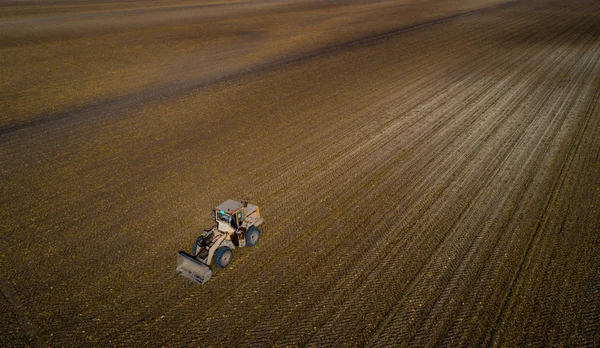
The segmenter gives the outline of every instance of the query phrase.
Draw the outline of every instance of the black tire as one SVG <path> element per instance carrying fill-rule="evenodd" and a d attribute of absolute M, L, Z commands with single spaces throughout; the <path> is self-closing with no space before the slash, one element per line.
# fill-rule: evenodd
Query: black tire
<path fill-rule="evenodd" d="M 251 226 L 247 231 L 245 236 L 246 242 L 246 246 L 251 247 L 257 244 L 259 240 L 260 236 L 260 232 L 258 228 L 254 226 Z"/>
<path fill-rule="evenodd" d="M 213 258 L 213 262 L 217 268 L 224 268 L 229 265 L 232 260 L 233 256 L 233 254 L 230 248 L 226 246 L 220 246 L 215 252 Z"/>

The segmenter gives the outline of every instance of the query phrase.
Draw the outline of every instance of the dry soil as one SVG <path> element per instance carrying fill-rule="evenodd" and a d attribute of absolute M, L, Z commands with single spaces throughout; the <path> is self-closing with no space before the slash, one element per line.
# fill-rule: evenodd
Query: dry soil
<path fill-rule="evenodd" d="M 0 4 L 0 217 L 0 346 L 137 346 L 142 345 L 247 346 L 600 346 L 600 2 L 592 0 L 542 0 L 500 1 L 473 0 L 327 1 L 291 0 L 287 1 L 5 1 Z M 201 287 L 175 273 L 176 251 L 189 249 L 199 232 L 211 225 L 210 209 L 228 198 L 246 199 L 259 205 L 266 220 L 258 246 L 234 252 L 234 262 Z"/>

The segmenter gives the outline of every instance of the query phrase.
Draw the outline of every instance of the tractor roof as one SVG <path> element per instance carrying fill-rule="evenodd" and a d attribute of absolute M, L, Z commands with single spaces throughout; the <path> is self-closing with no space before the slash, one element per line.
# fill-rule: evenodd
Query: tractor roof
<path fill-rule="evenodd" d="M 243 207 L 243 203 L 234 200 L 228 199 L 230 200 L 225 201 L 215 208 L 215 210 L 227 212 L 229 210 L 230 212 L 234 212 Z"/>

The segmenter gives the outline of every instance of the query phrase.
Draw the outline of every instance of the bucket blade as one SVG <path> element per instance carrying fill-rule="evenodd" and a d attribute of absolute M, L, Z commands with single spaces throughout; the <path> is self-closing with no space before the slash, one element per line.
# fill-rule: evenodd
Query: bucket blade
<path fill-rule="evenodd" d="M 201 262 L 196 260 L 190 255 L 182 251 L 178 252 L 177 267 L 176 271 L 183 276 L 199 284 L 203 284 L 209 280 L 212 274 L 212 270 L 206 265 Z"/>

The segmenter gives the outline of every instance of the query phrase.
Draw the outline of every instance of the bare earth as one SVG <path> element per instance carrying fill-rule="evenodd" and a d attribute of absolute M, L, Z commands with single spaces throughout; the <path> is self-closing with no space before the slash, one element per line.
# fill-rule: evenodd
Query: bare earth
<path fill-rule="evenodd" d="M 0 346 L 190 345 L 195 346 L 600 346 L 600 2 L 592 0 L 561 0 L 235 1 L 179 1 L 3 1 L 0 5 L 0 333 Z M 188 249 L 202 229 L 211 226 L 210 208 L 228 198 L 247 199 L 260 205 L 266 220 L 258 246 L 235 251 L 232 266 L 216 272 L 208 284 L 199 286 L 175 274 L 176 252 Z"/>

